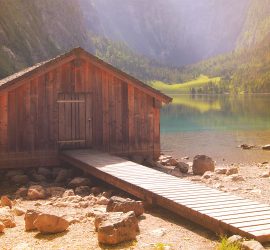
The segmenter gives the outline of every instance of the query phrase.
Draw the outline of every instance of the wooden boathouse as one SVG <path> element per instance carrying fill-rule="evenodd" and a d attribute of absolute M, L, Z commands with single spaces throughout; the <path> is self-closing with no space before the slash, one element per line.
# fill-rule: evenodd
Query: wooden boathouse
<path fill-rule="evenodd" d="M 160 109 L 163 103 L 169 103 L 172 99 L 131 76 L 108 64 L 80 48 L 76 48 L 71 51 L 48 61 L 42 62 L 8 77 L 0 81 L 0 168 L 47 166 L 58 165 L 60 151 L 64 149 L 75 149 L 90 148 L 125 156 L 138 155 L 155 159 L 160 155 Z"/>

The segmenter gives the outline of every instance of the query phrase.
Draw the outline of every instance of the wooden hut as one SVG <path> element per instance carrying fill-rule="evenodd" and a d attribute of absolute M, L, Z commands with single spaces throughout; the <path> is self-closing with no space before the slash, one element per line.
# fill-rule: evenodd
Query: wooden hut
<path fill-rule="evenodd" d="M 160 153 L 160 109 L 163 103 L 169 103 L 171 98 L 148 86 L 140 81 L 108 64 L 80 48 L 76 48 L 71 51 L 48 61 L 42 62 L 8 77 L 0 81 L 0 168 L 30 167 L 41 166 L 53 166 L 59 164 L 58 155 L 61 149 L 92 148 L 120 155 L 141 155 L 145 157 L 157 158 Z"/>

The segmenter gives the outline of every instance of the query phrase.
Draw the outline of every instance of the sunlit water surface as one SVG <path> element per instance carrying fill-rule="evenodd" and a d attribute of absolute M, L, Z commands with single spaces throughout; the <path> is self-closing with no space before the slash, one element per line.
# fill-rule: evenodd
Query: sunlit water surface
<path fill-rule="evenodd" d="M 266 161 L 270 161 L 270 151 L 264 151 L 260 149 L 260 145 L 270 144 L 270 95 L 247 95 L 231 96 L 227 95 L 217 96 L 212 96 L 206 95 L 200 96 L 180 95 L 173 95 L 174 100 L 172 104 L 164 106 L 161 113 L 161 137 L 162 151 L 179 158 L 186 156 L 193 157 L 197 154 L 206 154 L 210 156 L 219 163 L 258 163 Z M 257 147 L 251 150 L 241 150 L 238 146 L 243 143 L 248 144 L 256 145 Z"/>

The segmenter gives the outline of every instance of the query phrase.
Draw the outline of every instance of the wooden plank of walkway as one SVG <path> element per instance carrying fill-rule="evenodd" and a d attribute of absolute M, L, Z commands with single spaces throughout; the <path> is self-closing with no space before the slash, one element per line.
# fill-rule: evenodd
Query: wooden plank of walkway
<path fill-rule="evenodd" d="M 256 239 L 261 242 L 270 241 L 270 206 L 249 200 L 195 183 L 172 176 L 118 157 L 97 151 L 89 150 L 71 150 L 62 152 L 60 156 L 62 160 L 82 169 L 86 172 L 133 195 L 139 198 L 156 204 L 174 212 L 217 233 L 224 233 L 239 234 L 245 237 Z"/>

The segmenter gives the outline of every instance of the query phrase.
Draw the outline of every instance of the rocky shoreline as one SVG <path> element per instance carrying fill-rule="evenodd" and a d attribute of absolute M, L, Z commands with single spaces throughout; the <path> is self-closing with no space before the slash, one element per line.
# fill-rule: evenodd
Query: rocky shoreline
<path fill-rule="evenodd" d="M 90 249 L 108 249 L 104 246 L 119 244 L 117 249 L 158 249 L 159 244 L 169 249 L 216 249 L 218 238 L 208 231 L 181 218 L 162 210 L 155 216 L 155 210 L 145 209 L 141 201 L 137 201 L 129 195 L 95 179 L 74 168 L 68 167 L 58 167 L 56 168 L 45 168 L 1 171 L 0 184 L 1 205 L 0 210 L 0 233 L 0 249 L 61 249 L 61 238 L 68 242 L 65 249 L 81 249 L 88 245 Z M 270 165 L 266 162 L 252 166 L 242 165 L 216 166 L 214 160 L 204 155 L 198 155 L 190 162 L 188 156 L 179 160 L 170 156 L 162 155 L 158 162 L 146 161 L 145 164 L 160 171 L 196 182 L 227 192 L 234 193 L 247 198 L 269 204 L 270 190 Z M 171 222 L 162 217 L 167 214 L 175 219 Z M 190 236 L 205 243 L 190 241 Z M 22 235 L 19 239 L 19 243 L 15 240 L 17 235 Z M 175 235 L 178 230 L 181 236 Z M 180 225 L 176 223 L 179 219 L 181 221 Z"/>

